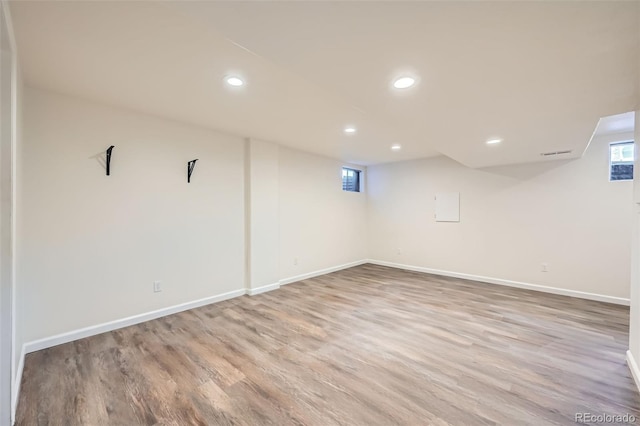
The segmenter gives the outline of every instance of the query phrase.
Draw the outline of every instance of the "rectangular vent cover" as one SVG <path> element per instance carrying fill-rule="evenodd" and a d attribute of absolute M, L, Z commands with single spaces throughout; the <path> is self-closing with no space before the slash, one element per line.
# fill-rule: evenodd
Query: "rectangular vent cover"
<path fill-rule="evenodd" d="M 571 150 L 562 150 L 564 151 L 559 151 L 542 153 L 539 155 L 544 156 L 553 156 L 567 154 L 569 154 L 573 151 Z"/>

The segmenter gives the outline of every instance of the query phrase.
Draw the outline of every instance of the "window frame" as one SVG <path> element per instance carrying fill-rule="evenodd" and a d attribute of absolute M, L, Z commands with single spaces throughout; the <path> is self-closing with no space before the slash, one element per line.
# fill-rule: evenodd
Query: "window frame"
<path fill-rule="evenodd" d="M 634 165 L 636 156 L 635 147 L 635 140 L 626 140 L 622 141 L 613 142 L 609 143 L 608 149 L 609 163 L 608 172 L 609 178 L 609 182 L 623 182 L 634 181 L 635 169 Z M 616 165 L 613 161 L 612 156 L 613 147 L 618 145 L 629 145 L 633 146 L 634 154 L 634 159 L 630 162 L 619 162 L 616 164 L 630 164 L 632 167 L 632 177 L 627 179 L 613 179 L 613 166 Z"/>
<path fill-rule="evenodd" d="M 345 192 L 360 193 L 362 192 L 363 172 L 362 170 L 353 167 L 347 166 L 342 166 L 341 169 L 342 191 Z M 357 187 L 356 190 L 346 189 L 344 184 L 345 180 L 344 171 L 350 172 L 349 171 L 355 172 L 357 181 L 356 183 Z"/>

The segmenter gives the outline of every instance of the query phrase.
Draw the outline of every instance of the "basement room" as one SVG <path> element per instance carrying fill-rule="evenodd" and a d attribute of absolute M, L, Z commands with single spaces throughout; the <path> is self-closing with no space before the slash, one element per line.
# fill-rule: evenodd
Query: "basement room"
<path fill-rule="evenodd" d="M 640 424 L 640 185 L 636 183 L 635 115 L 640 108 L 640 1 L 110 1 L 0 1 L 0 426 L 273 425 L 348 426 Z"/>

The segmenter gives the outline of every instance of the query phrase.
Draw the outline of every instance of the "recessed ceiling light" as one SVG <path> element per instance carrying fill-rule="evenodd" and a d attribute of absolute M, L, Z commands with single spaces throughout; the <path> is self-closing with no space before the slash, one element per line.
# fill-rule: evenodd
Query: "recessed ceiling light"
<path fill-rule="evenodd" d="M 396 79 L 393 84 L 394 87 L 398 89 L 405 89 L 410 87 L 414 85 L 415 83 L 415 79 L 411 77 L 402 77 L 397 79 Z"/>
<path fill-rule="evenodd" d="M 244 81 L 238 77 L 232 76 L 226 78 L 226 82 L 230 85 L 236 87 L 242 86 L 244 85 Z"/>
<path fill-rule="evenodd" d="M 391 150 L 394 151 L 398 151 L 402 149 L 401 145 L 397 144 L 395 144 L 391 146 Z"/>
<path fill-rule="evenodd" d="M 356 128 L 354 127 L 346 127 L 344 130 L 344 132 L 348 134 L 352 134 L 356 133 Z"/>
<path fill-rule="evenodd" d="M 502 140 L 502 139 L 497 138 L 493 138 L 486 141 L 486 143 L 490 145 L 497 144 L 503 141 Z"/>

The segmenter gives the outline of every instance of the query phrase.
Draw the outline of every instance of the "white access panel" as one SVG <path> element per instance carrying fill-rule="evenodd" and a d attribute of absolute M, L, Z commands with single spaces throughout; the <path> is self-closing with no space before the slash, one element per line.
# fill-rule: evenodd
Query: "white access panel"
<path fill-rule="evenodd" d="M 460 222 L 460 192 L 450 192 L 448 193 L 437 193 L 435 197 L 435 216 L 436 222 Z"/>

